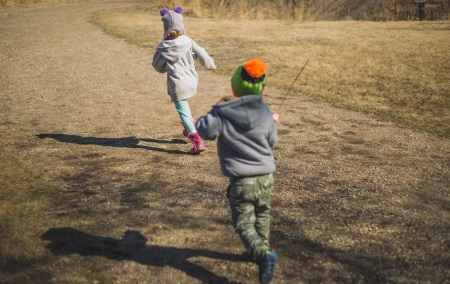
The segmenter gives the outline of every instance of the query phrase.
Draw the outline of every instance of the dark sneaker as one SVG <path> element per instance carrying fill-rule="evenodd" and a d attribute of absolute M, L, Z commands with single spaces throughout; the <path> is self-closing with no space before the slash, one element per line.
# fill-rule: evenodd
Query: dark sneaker
<path fill-rule="evenodd" d="M 259 279 L 261 284 L 265 284 L 270 283 L 270 282 L 273 278 L 275 274 L 275 267 L 278 260 L 278 256 L 275 252 L 271 251 L 271 252 L 265 255 L 259 266 Z"/>

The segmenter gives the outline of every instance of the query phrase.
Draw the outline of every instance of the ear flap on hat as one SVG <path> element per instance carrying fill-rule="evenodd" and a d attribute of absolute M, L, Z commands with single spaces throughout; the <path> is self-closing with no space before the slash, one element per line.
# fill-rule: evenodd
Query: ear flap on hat
<path fill-rule="evenodd" d="M 173 11 L 175 11 L 177 13 L 182 14 L 183 12 L 183 10 L 181 6 L 178 6 L 174 8 Z"/>
<path fill-rule="evenodd" d="M 164 9 L 163 7 L 160 11 L 160 15 L 162 16 L 166 15 L 169 11 L 168 9 L 164 7 Z"/>

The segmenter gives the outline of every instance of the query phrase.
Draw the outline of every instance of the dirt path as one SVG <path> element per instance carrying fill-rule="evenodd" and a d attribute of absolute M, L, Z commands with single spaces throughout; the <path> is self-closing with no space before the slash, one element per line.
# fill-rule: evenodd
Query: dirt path
<path fill-rule="evenodd" d="M 219 172 L 214 142 L 207 142 L 207 151 L 199 156 L 186 155 L 190 147 L 181 135 L 181 126 L 165 91 L 164 76 L 155 72 L 149 63 L 153 51 L 135 47 L 105 34 L 87 21 L 93 11 L 128 4 L 110 2 L 0 11 L 0 128 L 3 146 L 24 165 L 36 172 L 31 184 L 14 180 L 14 186 L 24 190 L 20 198 L 8 199 L 20 213 L 2 221 L 4 247 L 0 256 L 0 279 L 11 283 L 256 283 L 257 268 L 245 260 L 241 243 L 231 227 L 225 194 L 226 180 Z M 272 245 L 281 257 L 275 283 L 444 283 L 449 280 L 448 269 L 450 225 L 450 143 L 359 114 L 334 108 L 295 93 L 284 105 L 281 114 L 280 141 L 274 151 L 277 157 L 276 190 L 273 199 Z M 229 93 L 229 79 L 201 70 L 199 95 L 190 101 L 195 116 L 205 113 L 213 103 Z M 275 107 L 285 94 L 269 87 L 266 101 Z M 148 61 L 135 60 L 147 57 Z"/>

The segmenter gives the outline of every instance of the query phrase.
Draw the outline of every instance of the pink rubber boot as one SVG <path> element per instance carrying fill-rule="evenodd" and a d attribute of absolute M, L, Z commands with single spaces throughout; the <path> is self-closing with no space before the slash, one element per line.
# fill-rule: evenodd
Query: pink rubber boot
<path fill-rule="evenodd" d="M 201 137 L 199 136 L 197 132 L 196 132 L 189 135 L 188 134 L 188 138 L 193 142 L 193 147 L 190 151 L 191 154 L 196 154 L 206 149 L 203 141 Z"/>

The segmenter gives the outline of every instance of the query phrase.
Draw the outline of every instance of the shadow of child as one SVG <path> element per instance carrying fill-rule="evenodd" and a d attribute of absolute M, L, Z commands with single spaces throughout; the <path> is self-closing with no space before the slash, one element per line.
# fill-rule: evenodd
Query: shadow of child
<path fill-rule="evenodd" d="M 141 264 L 161 267 L 165 266 L 169 266 L 181 271 L 190 276 L 206 283 L 232 283 L 227 278 L 219 276 L 194 263 L 190 262 L 189 258 L 201 256 L 229 261 L 242 262 L 249 261 L 244 255 L 239 255 L 199 249 L 181 249 L 173 247 L 166 247 L 154 245 L 146 245 L 147 239 L 140 232 L 132 230 L 127 230 L 122 239 L 117 239 L 89 234 L 70 227 L 51 228 L 41 236 L 41 239 L 50 241 L 46 247 L 55 255 L 65 255 L 76 254 L 86 256 L 102 256 L 106 258 L 119 261 L 126 260 L 131 260 Z"/>

